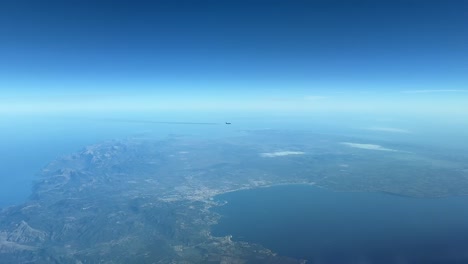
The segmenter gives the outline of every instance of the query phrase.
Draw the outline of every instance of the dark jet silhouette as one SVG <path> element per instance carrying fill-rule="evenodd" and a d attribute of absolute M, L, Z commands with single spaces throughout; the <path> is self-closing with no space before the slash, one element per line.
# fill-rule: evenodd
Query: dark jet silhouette
<path fill-rule="evenodd" d="M 229 122 L 225 122 L 226 125 L 231 125 L 231 123 Z"/>

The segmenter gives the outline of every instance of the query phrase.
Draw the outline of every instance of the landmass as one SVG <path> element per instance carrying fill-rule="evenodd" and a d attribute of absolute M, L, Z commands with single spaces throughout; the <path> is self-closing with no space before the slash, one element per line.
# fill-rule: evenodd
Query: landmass
<path fill-rule="evenodd" d="M 313 184 L 336 191 L 381 192 L 417 197 L 434 197 L 468 194 L 468 175 L 467 156 L 462 152 L 442 152 L 416 146 L 365 141 L 361 139 L 290 131 L 261 130 L 257 131 L 246 131 L 235 137 L 211 139 L 173 135 L 164 139 L 136 138 L 110 141 L 90 146 L 74 154 L 57 159 L 43 168 L 28 201 L 23 204 L 6 208 L 0 213 L 0 263 L 267 263 L 304 263 L 304 260 L 279 255 L 261 245 L 232 240 L 230 236 L 214 237 L 209 230 L 221 218 L 211 208 L 224 205 L 215 196 L 226 192 L 282 184 Z M 389 149 L 396 151 L 377 151 Z"/>

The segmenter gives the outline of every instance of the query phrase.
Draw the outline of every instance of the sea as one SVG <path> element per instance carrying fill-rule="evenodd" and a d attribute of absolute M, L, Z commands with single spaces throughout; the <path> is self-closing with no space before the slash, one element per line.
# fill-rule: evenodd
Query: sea
<path fill-rule="evenodd" d="M 54 160 L 81 150 L 87 146 L 110 140 L 119 140 L 129 138 L 138 138 L 143 137 L 163 140 L 170 135 L 180 135 L 214 137 L 214 135 L 220 135 L 227 136 L 232 130 L 224 124 L 223 120 L 208 120 L 216 124 L 202 124 L 208 119 L 198 118 L 193 118 L 158 116 L 149 116 L 101 118 L 83 117 L 75 117 L 23 118 L 19 117 L 9 118 L 0 118 L 0 209 L 23 203 L 31 194 L 33 184 L 38 180 L 41 169 Z"/>
<path fill-rule="evenodd" d="M 415 198 L 375 192 L 338 192 L 310 185 L 281 185 L 270 187 L 238 191 L 215 196 L 216 200 L 228 203 L 213 210 L 222 216 L 218 223 L 212 227 L 212 235 L 217 236 L 232 236 L 232 240 L 259 244 L 281 255 L 306 260 L 310 263 L 439 263 L 468 263 L 468 197 L 424 198 Z"/>
<path fill-rule="evenodd" d="M 268 129 L 303 129 L 312 127 L 300 120 L 292 121 L 283 117 L 276 119 L 269 117 L 246 115 L 218 113 L 140 113 L 136 114 L 120 113 L 101 115 L 84 114 L 80 115 L 62 115 L 58 113 L 54 115 L 0 116 L 0 209 L 13 205 L 17 205 L 26 201 L 31 194 L 32 186 L 38 179 L 38 175 L 42 168 L 57 158 L 76 152 L 87 146 L 109 140 L 142 137 L 158 139 L 164 139 L 171 135 L 178 135 L 191 136 L 209 139 L 240 135 L 245 130 Z M 330 130 L 327 125 L 321 125 L 325 132 Z M 314 123 L 314 131 L 316 131 L 316 123 Z M 231 126 L 224 123 L 230 122 Z"/>

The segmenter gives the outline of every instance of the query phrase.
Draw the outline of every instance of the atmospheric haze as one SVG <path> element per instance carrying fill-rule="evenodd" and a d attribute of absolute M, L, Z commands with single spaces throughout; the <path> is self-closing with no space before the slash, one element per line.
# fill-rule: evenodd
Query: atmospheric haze
<path fill-rule="evenodd" d="M 0 3 L 0 220 L 0 263 L 305 263 L 433 263 L 467 263 L 467 215 L 455 213 L 468 203 L 468 22 L 466 1 L 245 1 L 181 1 L 6 1 Z M 426 224 L 415 225 L 414 218 Z M 401 222 L 408 214 L 415 217 Z"/>

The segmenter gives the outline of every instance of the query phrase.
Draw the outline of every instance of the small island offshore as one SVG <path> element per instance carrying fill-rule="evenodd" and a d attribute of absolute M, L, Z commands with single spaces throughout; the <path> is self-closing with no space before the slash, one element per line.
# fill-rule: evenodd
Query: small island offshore
<path fill-rule="evenodd" d="M 467 156 L 462 153 L 434 151 L 416 146 L 391 144 L 340 136 L 321 135 L 303 132 L 269 130 L 246 131 L 240 136 L 210 139 L 187 136 L 170 136 L 164 139 L 138 138 L 110 141 L 87 147 L 81 151 L 55 160 L 42 169 L 28 201 L 23 204 L 2 209 L 0 216 L 0 263 L 297 263 L 307 261 L 278 254 L 262 245 L 234 240 L 230 236 L 216 237 L 211 234 L 211 228 L 222 216 L 211 209 L 224 205 L 214 196 L 239 190 L 285 184 L 311 184 L 334 191 L 345 192 L 381 192 L 410 197 L 427 198 L 468 195 L 468 175 Z"/>

